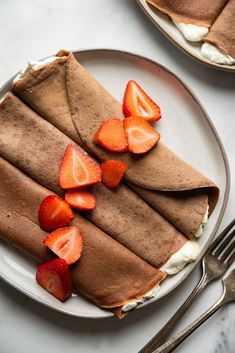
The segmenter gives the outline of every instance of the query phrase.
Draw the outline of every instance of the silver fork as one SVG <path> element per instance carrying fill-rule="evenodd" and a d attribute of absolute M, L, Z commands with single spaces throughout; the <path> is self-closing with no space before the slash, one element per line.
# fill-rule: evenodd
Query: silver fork
<path fill-rule="evenodd" d="M 169 353 L 173 351 L 181 343 L 193 332 L 203 323 L 219 309 L 224 305 L 231 301 L 235 301 L 235 268 L 223 279 L 223 293 L 217 302 L 206 311 L 196 320 L 185 329 L 178 334 L 167 342 L 154 351 L 153 353 Z"/>
<path fill-rule="evenodd" d="M 235 222 L 234 218 L 231 223 L 226 227 L 210 246 L 207 251 L 202 260 L 202 277 L 193 291 L 190 295 L 174 315 L 170 319 L 160 331 L 137 353 L 152 353 L 154 350 L 162 345 L 187 311 L 191 306 L 194 301 L 208 284 L 213 281 L 222 277 L 225 273 L 231 264 L 235 259 L 235 229 L 233 229 Z"/>

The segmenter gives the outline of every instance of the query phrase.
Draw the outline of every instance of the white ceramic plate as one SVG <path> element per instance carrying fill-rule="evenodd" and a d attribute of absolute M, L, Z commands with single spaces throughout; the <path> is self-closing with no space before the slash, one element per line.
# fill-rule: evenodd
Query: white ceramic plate
<path fill-rule="evenodd" d="M 186 87 L 184 83 L 171 72 L 164 67 L 153 61 L 143 57 L 129 53 L 116 50 L 99 49 L 75 52 L 77 58 L 115 97 L 121 101 L 127 81 L 134 78 L 160 105 L 162 109 L 163 117 L 157 124 L 157 128 L 161 132 L 162 140 L 174 151 L 217 183 L 221 191 L 220 198 L 215 210 L 206 227 L 204 235 L 199 241 L 202 248 L 200 259 L 209 244 L 218 228 L 225 210 L 228 198 L 230 182 L 229 169 L 226 155 L 220 140 L 211 121 L 193 93 Z M 74 316 L 94 318 L 102 318 L 113 315 L 109 312 L 101 309 L 79 296 L 74 296 L 63 304 L 58 301 L 36 284 L 35 279 L 35 272 L 36 266 L 11 247 L 0 241 L 0 276 L 10 284 L 34 299 L 52 308 Z M 192 263 L 178 274 L 165 280 L 161 286 L 157 296 L 154 300 L 147 301 L 142 306 L 148 305 L 152 302 L 167 294 L 177 286 L 189 275 L 196 263 Z M 10 90 L 12 79 L 10 79 L 0 91 L 0 98 L 6 91 Z"/>
<path fill-rule="evenodd" d="M 137 0 L 137 2 L 143 11 L 160 31 L 179 48 L 189 56 L 193 59 L 207 65 L 208 66 L 226 71 L 235 72 L 235 65 L 230 66 L 228 65 L 223 65 L 211 62 L 211 61 L 203 57 L 200 52 L 202 42 L 195 43 L 187 41 L 182 34 L 173 23 L 169 17 L 169 16 L 163 13 L 149 4 L 148 4 L 146 0 Z"/>

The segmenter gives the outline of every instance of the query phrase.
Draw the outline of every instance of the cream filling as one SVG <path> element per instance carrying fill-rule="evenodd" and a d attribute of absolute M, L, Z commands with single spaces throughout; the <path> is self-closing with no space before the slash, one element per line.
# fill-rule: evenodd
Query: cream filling
<path fill-rule="evenodd" d="M 170 259 L 159 269 L 162 271 L 168 274 L 168 275 L 172 275 L 177 273 L 182 270 L 185 266 L 187 264 L 196 260 L 200 252 L 200 247 L 197 241 L 198 240 L 189 240 L 178 251 L 170 257 Z M 203 228 L 207 222 L 208 220 L 209 210 L 209 206 L 207 206 L 206 212 L 200 225 L 196 233 L 195 232 L 195 237 L 200 237 L 203 233 Z"/>
<path fill-rule="evenodd" d="M 123 312 L 127 312 L 135 308 L 139 304 L 143 303 L 145 301 L 155 297 L 157 293 L 158 287 L 159 289 L 159 283 L 158 285 L 153 288 L 153 289 L 146 293 L 143 297 L 133 300 L 129 301 L 127 304 L 123 305 L 122 310 Z"/>
<path fill-rule="evenodd" d="M 185 266 L 187 264 L 191 262 L 195 261 L 200 252 L 200 248 L 198 242 L 195 240 L 189 240 L 178 251 L 170 257 L 170 258 L 160 269 L 161 271 L 166 273 L 169 275 L 173 275 L 177 273 L 182 270 Z"/>
<path fill-rule="evenodd" d="M 209 32 L 209 29 L 206 27 L 188 23 L 184 23 L 172 18 L 172 20 L 175 25 L 180 31 L 183 35 L 188 41 L 197 42 L 202 40 L 205 35 Z"/>
<path fill-rule="evenodd" d="M 48 58 L 41 61 L 28 61 L 28 63 L 26 67 L 20 71 L 20 72 L 16 77 L 13 82 L 15 82 L 23 78 L 31 69 L 36 70 L 47 64 L 52 62 L 59 58 L 55 56 L 52 56 Z"/>
<path fill-rule="evenodd" d="M 213 62 L 220 64 L 233 65 L 235 62 L 235 58 L 231 57 L 231 56 L 224 53 L 220 50 L 214 45 L 204 42 L 201 48 L 201 55 Z"/>

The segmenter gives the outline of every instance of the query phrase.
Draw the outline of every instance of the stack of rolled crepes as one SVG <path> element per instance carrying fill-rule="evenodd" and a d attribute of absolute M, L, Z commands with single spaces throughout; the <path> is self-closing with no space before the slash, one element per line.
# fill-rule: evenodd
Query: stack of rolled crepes
<path fill-rule="evenodd" d="M 189 41 L 205 41 L 201 48 L 201 54 L 210 60 L 218 63 L 231 65 L 235 63 L 235 29 L 234 25 L 235 21 L 235 0 L 216 0 L 212 1 L 208 0 L 198 0 L 194 1 L 188 0 L 147 0 L 147 2 L 154 6 L 154 7 L 170 16 L 170 17 L 174 23 Z"/>
<path fill-rule="evenodd" d="M 112 117 L 123 119 L 122 107 L 77 61 L 71 52 L 62 51 L 45 62 L 36 63 L 19 75 L 14 81 L 12 90 L 20 99 L 10 92 L 0 102 L 0 137 L 1 171 L 4 182 L 1 186 L 1 211 L 0 233 L 2 237 L 39 261 L 45 261 L 50 254 L 42 243 L 43 233 L 38 225 L 37 212 L 40 202 L 49 192 L 64 195 L 58 184 L 58 174 L 62 158 L 68 144 L 75 143 L 93 155 L 97 160 L 116 159 L 124 161 L 127 166 L 125 182 L 115 190 L 110 190 L 101 183 L 92 187 L 97 200 L 97 208 L 81 217 L 77 214 L 73 222 L 84 232 L 84 251 L 79 261 L 72 269 L 75 288 L 84 295 L 101 307 L 110 308 L 120 317 L 124 306 L 142 299 L 157 286 L 167 273 L 175 273 L 167 270 L 167 264 L 172 264 L 175 255 L 195 245 L 197 241 L 191 240 L 200 229 L 209 205 L 209 215 L 213 210 L 218 199 L 219 191 L 215 184 L 177 156 L 165 146 L 160 143 L 145 155 L 134 157 L 129 153 L 111 154 L 93 143 L 93 136 L 102 122 Z M 178 264 L 180 270 L 184 265 Z"/>

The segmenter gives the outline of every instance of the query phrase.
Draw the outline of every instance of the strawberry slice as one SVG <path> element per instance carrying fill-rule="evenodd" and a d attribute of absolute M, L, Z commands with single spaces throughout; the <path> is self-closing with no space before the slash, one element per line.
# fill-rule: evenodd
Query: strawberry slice
<path fill-rule="evenodd" d="M 125 152 L 128 150 L 127 145 L 127 141 L 125 133 L 123 126 L 123 122 L 121 119 L 115 118 L 111 118 L 103 123 L 98 130 L 95 135 L 93 139 L 93 141 L 101 146 L 106 149 L 113 152 Z"/>
<path fill-rule="evenodd" d="M 67 190 L 65 194 L 65 199 L 68 204 L 73 207 L 79 210 L 91 210 L 95 208 L 96 204 L 96 200 L 92 193 L 89 190 L 85 189 L 70 189 L 72 190 Z"/>
<path fill-rule="evenodd" d="M 76 188 L 83 187 L 97 183 L 101 181 L 101 171 L 98 163 L 92 158 L 84 151 L 77 146 L 72 144 L 67 146 L 61 165 L 59 175 L 59 182 L 60 186 L 64 189 L 71 188 Z"/>
<path fill-rule="evenodd" d="M 72 291 L 72 281 L 70 272 L 67 264 L 65 260 L 61 259 L 56 259 L 49 262 L 39 265 L 37 269 L 36 278 L 38 284 L 55 297 L 62 302 L 63 302 L 71 295 Z"/>
<path fill-rule="evenodd" d="M 47 235 L 43 242 L 47 246 L 57 255 L 61 258 L 65 260 L 68 265 L 72 264 L 77 261 L 80 257 L 82 253 L 83 243 L 83 236 L 81 232 L 77 227 L 73 226 L 68 227 L 60 228 Z"/>
<path fill-rule="evenodd" d="M 50 195 L 45 198 L 44 199 L 40 205 L 38 214 L 40 226 L 43 230 L 50 230 L 67 225 L 74 217 L 73 213 L 70 207 L 63 199 L 56 195 Z"/>
<path fill-rule="evenodd" d="M 124 95 L 123 102 L 123 112 L 126 117 L 135 116 L 139 116 L 150 122 L 158 121 L 161 117 L 161 112 L 160 108 L 147 94 L 134 80 L 130 80 L 127 85 Z"/>
<path fill-rule="evenodd" d="M 148 151 L 155 145 L 159 142 L 160 134 L 155 130 L 153 128 L 146 120 L 140 117 L 132 117 L 124 119 L 124 126 L 127 136 L 129 151 L 138 154 L 144 153 Z"/>
<path fill-rule="evenodd" d="M 107 186 L 112 189 L 117 188 L 126 170 L 126 165 L 122 162 L 114 160 L 107 160 L 101 164 L 102 176 L 102 182 Z"/>

